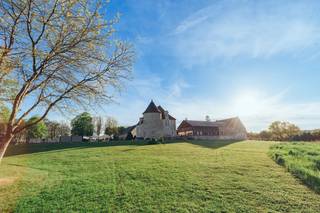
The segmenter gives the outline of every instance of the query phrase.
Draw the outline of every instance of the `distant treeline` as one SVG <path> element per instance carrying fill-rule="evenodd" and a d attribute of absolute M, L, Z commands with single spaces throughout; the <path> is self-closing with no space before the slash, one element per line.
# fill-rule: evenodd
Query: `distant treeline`
<path fill-rule="evenodd" d="M 320 130 L 304 131 L 294 124 L 287 122 L 275 121 L 277 122 L 274 122 L 269 126 L 267 130 L 264 130 L 259 133 L 248 133 L 248 139 L 255 140 L 277 141 L 320 141 Z"/>

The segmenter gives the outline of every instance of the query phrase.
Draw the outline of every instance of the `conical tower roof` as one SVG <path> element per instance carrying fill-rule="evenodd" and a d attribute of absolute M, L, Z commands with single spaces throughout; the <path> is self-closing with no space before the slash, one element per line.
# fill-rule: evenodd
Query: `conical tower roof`
<path fill-rule="evenodd" d="M 145 110 L 143 114 L 146 113 L 161 113 L 161 112 L 154 103 L 152 99 L 149 105 L 146 110 Z"/>

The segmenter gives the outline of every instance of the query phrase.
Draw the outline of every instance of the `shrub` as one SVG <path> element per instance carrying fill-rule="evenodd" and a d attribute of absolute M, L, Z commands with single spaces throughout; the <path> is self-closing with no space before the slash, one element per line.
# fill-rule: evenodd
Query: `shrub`
<path fill-rule="evenodd" d="M 149 139 L 147 143 L 149 145 L 161 144 L 161 141 L 159 140 L 153 139 Z"/>
<path fill-rule="evenodd" d="M 308 186 L 320 194 L 320 160 L 318 156 L 320 156 L 320 144 L 316 143 L 282 143 L 284 144 L 279 144 L 271 146 L 269 154 L 276 163 L 283 166 L 290 172 Z"/>
<path fill-rule="evenodd" d="M 320 159 L 318 160 L 316 160 L 315 164 L 316 168 L 320 171 Z"/>

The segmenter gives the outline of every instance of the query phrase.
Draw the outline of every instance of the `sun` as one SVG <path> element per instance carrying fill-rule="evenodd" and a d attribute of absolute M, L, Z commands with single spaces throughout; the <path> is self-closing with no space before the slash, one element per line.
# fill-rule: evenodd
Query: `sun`
<path fill-rule="evenodd" d="M 263 110 L 264 106 L 264 100 L 263 96 L 260 92 L 252 90 L 248 91 L 245 91 L 241 92 L 240 91 L 234 99 L 234 103 L 233 107 L 238 116 L 251 116 L 255 115 L 259 113 Z"/>

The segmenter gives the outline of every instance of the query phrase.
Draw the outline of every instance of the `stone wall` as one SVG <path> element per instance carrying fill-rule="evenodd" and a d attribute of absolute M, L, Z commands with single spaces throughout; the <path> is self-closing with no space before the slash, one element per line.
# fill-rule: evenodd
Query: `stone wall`
<path fill-rule="evenodd" d="M 60 136 L 62 137 L 51 138 L 41 139 L 35 138 L 37 139 L 33 138 L 35 139 L 29 139 L 28 143 L 59 143 L 59 142 L 63 143 L 70 142 L 81 142 L 83 141 L 83 137 L 81 136 Z"/>
<path fill-rule="evenodd" d="M 136 136 L 139 138 L 152 138 L 159 139 L 163 137 L 171 137 L 176 136 L 176 129 L 175 120 L 170 120 L 168 116 L 168 114 L 165 119 L 161 119 L 161 114 L 159 113 L 145 113 L 143 117 L 143 123 L 137 126 L 136 129 Z"/>
<path fill-rule="evenodd" d="M 83 141 L 83 137 L 81 136 L 61 136 L 60 138 L 60 142 L 81 142 Z"/>
<path fill-rule="evenodd" d="M 160 113 L 145 113 L 143 118 L 143 122 L 139 127 L 139 135 L 137 131 L 137 137 L 146 138 L 161 138 L 163 135 L 163 124 L 160 115 Z"/>

